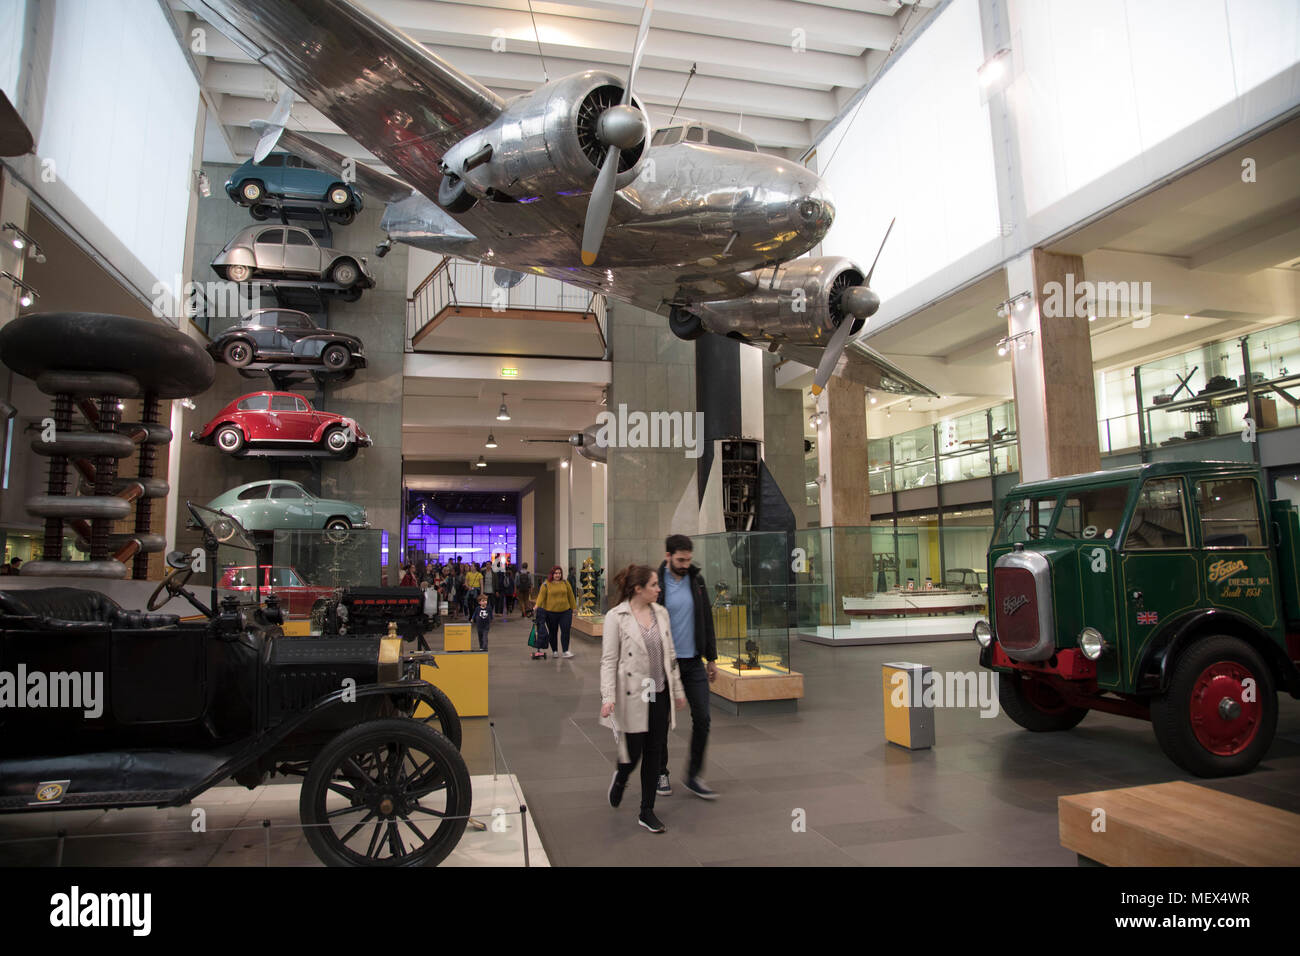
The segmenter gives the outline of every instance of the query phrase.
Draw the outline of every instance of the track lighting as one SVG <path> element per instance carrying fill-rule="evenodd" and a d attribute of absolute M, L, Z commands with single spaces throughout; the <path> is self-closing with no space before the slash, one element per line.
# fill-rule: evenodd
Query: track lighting
<path fill-rule="evenodd" d="M 1005 336 L 997 342 L 997 354 L 1001 357 L 1005 356 L 1011 349 L 1025 350 L 1028 346 L 1029 339 L 1033 336 L 1033 330 L 1026 330 L 1013 335 Z"/>
<path fill-rule="evenodd" d="M 38 242 L 22 229 L 12 222 L 5 222 L 0 229 L 1 230 L 15 233 L 11 243 L 15 249 L 21 252 L 25 247 L 28 251 L 28 255 L 39 264 L 44 264 L 46 258 Z"/>
<path fill-rule="evenodd" d="M 39 292 L 19 278 L 6 271 L 0 271 L 0 279 L 8 279 L 11 283 L 14 289 L 22 291 L 19 300 L 20 306 L 24 308 L 31 306 L 35 298 L 39 298 Z"/>

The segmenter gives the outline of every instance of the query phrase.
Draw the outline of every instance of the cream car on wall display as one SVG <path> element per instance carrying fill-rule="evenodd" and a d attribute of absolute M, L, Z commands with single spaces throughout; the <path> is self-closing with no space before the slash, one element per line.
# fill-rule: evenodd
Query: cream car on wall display
<path fill-rule="evenodd" d="M 303 278 L 335 283 L 344 290 L 359 296 L 361 290 L 375 286 L 374 279 L 368 269 L 366 257 L 358 257 L 341 250 L 320 246 L 308 230 L 299 227 L 279 225 L 255 225 L 242 230 L 234 236 L 212 262 L 212 268 L 222 277 L 235 282 L 243 282 L 256 278 Z"/>

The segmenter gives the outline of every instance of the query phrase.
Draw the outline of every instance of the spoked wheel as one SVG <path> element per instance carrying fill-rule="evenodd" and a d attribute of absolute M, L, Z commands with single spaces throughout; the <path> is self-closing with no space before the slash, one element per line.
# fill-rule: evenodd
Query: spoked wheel
<path fill-rule="evenodd" d="M 455 848 L 465 830 L 472 800 L 469 772 L 459 752 L 448 739 L 420 722 L 400 718 L 371 721 L 344 732 L 324 747 L 312 762 L 300 796 L 300 815 L 309 844 L 321 860 L 331 866 L 437 866 Z"/>
<path fill-rule="evenodd" d="M 439 732 L 455 745 L 459 751 L 462 741 L 462 728 L 460 718 L 451 700 L 438 687 L 434 686 L 431 689 L 433 700 L 432 706 L 427 701 L 420 700 L 412 715 L 412 718 Z"/>
<path fill-rule="evenodd" d="M 1275 733 L 1278 710 L 1273 674 L 1254 648 L 1239 638 L 1223 635 L 1201 640 L 1180 654 L 1173 667 L 1167 693 L 1154 698 L 1151 705 L 1152 725 L 1161 747 L 1174 763 L 1198 776 L 1213 777 L 1242 773 L 1252 769 L 1266 753 Z"/>

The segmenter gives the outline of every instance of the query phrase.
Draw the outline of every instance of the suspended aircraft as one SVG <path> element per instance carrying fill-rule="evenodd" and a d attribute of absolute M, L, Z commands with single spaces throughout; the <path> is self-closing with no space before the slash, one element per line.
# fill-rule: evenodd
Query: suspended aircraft
<path fill-rule="evenodd" d="M 740 133 L 688 122 L 652 131 L 647 111 L 634 90 L 650 26 L 653 0 L 645 2 L 626 79 L 599 68 L 570 75 L 506 100 L 350 0 L 189 0 L 193 9 L 395 172 L 402 183 L 369 169 L 370 189 L 389 202 L 382 223 L 390 240 L 515 271 L 545 275 L 666 316 L 671 332 L 688 341 L 710 332 L 731 337 L 813 367 L 816 393 L 836 374 L 876 390 L 901 394 L 935 394 L 860 341 L 881 300 L 869 286 L 876 265 L 865 271 L 848 257 L 806 256 L 826 236 L 836 212 L 826 185 L 814 172 L 786 158 L 761 152 Z M 291 115 L 283 101 L 262 129 L 256 155 L 268 153 L 278 139 L 316 163 L 344 158 L 286 128 Z"/>

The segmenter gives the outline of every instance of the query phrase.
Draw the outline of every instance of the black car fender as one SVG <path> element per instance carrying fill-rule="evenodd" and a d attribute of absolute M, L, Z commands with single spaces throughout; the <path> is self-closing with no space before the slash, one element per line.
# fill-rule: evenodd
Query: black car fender
<path fill-rule="evenodd" d="M 225 779 L 236 775 L 255 764 L 294 734 L 324 714 L 339 707 L 352 706 L 364 699 L 385 696 L 396 699 L 413 697 L 433 707 L 437 704 L 432 693 L 432 686 L 428 681 L 410 679 L 363 685 L 352 688 L 341 688 L 319 699 L 309 708 L 276 725 L 245 743 L 226 761 L 201 780 L 196 782 L 168 805 L 177 806 L 187 804 L 201 793 Z"/>
<path fill-rule="evenodd" d="M 1217 634 L 1232 636 L 1245 641 L 1258 651 L 1272 668 L 1280 687 L 1300 699 L 1300 672 L 1277 643 L 1250 618 L 1230 610 L 1219 608 L 1200 608 L 1174 618 L 1146 643 L 1135 669 L 1138 692 L 1160 694 L 1167 692 L 1173 662 L 1183 650 L 1202 637 Z"/>

